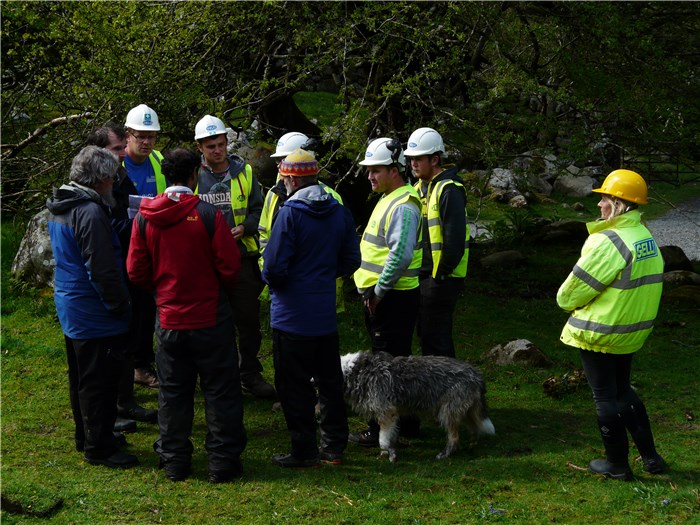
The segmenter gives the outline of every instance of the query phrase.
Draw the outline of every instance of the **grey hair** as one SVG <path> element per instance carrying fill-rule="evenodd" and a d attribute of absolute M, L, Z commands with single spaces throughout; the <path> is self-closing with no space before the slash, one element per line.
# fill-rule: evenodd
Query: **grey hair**
<path fill-rule="evenodd" d="M 84 147 L 73 159 L 70 171 L 70 180 L 79 184 L 93 189 L 105 180 L 114 178 L 120 165 L 117 156 L 110 151 L 94 145 Z"/>

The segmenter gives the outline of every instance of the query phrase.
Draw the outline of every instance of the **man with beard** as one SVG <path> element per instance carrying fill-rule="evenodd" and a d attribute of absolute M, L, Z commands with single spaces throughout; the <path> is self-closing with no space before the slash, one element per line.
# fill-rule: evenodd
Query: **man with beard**
<path fill-rule="evenodd" d="M 114 430 L 118 432 L 133 432 L 137 430 L 136 421 L 151 423 L 157 423 L 157 411 L 139 406 L 134 396 L 134 358 L 133 351 L 138 347 L 140 320 L 132 317 L 132 327 L 129 331 L 131 342 L 128 346 L 128 350 L 119 384 L 118 399 L 118 415 Z M 111 222 L 119 238 L 123 254 L 128 253 L 128 249 L 132 226 L 132 220 L 129 216 L 129 195 L 137 195 L 137 191 L 125 168 L 121 165 L 118 170 L 118 175 L 113 184 L 112 194 L 115 200 L 115 204 L 111 209 Z M 123 126 L 110 121 L 93 131 L 89 136 L 87 140 L 88 145 L 95 145 L 106 149 L 118 156 L 120 162 L 124 162 L 126 156 L 127 134 Z M 142 290 L 128 283 L 129 292 L 131 297 L 145 295 Z"/>
<path fill-rule="evenodd" d="M 110 207 L 115 204 L 112 191 L 119 164 L 113 153 L 96 146 L 86 146 L 73 160 L 70 172 L 70 182 L 53 191 L 53 196 L 46 202 L 50 212 L 49 231 L 54 257 L 56 261 L 54 295 L 57 313 L 64 334 L 67 353 L 70 399 L 75 425 L 75 448 L 84 453 L 84 459 L 91 464 L 99 464 L 114 468 L 127 468 L 138 464 L 138 458 L 119 450 L 113 430 L 117 412 L 117 386 L 125 355 L 130 313 L 130 301 L 122 266 L 122 254 L 118 238 L 110 223 Z"/>

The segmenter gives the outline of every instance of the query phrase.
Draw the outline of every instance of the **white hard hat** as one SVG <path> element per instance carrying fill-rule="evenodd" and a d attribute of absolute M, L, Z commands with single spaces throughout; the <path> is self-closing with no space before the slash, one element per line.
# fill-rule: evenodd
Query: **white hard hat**
<path fill-rule="evenodd" d="M 223 134 L 227 134 L 227 129 L 222 120 L 211 115 L 205 115 L 196 125 L 194 139 L 197 141 L 205 138 Z"/>
<path fill-rule="evenodd" d="M 154 110 L 144 104 L 140 104 L 129 111 L 126 118 L 125 127 L 130 129 L 142 131 L 160 131 L 160 128 L 158 116 Z"/>
<path fill-rule="evenodd" d="M 309 139 L 305 134 L 298 132 L 291 132 L 285 134 L 278 140 L 275 153 L 270 156 L 272 158 L 283 158 L 292 153 L 303 146 Z"/>
<path fill-rule="evenodd" d="M 382 137 L 372 141 L 367 148 L 365 155 L 365 159 L 358 164 L 366 166 L 384 165 L 387 166 L 394 164 L 405 166 L 405 160 L 403 150 L 399 140 Z"/>
<path fill-rule="evenodd" d="M 441 135 L 431 128 L 424 127 L 414 131 L 409 138 L 405 155 L 410 157 L 440 153 L 444 154 L 445 150 L 444 143 Z"/>

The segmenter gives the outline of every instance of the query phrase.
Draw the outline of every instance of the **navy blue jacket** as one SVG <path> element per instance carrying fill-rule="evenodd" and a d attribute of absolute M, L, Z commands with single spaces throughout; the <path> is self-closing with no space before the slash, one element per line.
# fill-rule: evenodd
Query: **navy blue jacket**
<path fill-rule="evenodd" d="M 269 285 L 271 300 L 271 327 L 287 333 L 304 336 L 322 336 L 337 333 L 335 278 L 351 274 L 359 267 L 361 260 L 359 245 L 352 216 L 348 209 L 340 204 L 317 183 L 302 188 L 295 192 L 281 206 L 273 227 L 267 247 L 263 254 L 264 263 L 262 273 L 263 280 Z"/>
<path fill-rule="evenodd" d="M 123 334 L 128 331 L 130 311 L 129 296 L 123 271 L 122 253 L 118 237 L 112 227 L 108 208 L 103 204 L 98 194 L 92 190 L 71 183 L 53 190 L 53 196 L 46 203 L 51 214 L 48 225 L 53 253 L 56 263 L 54 285 L 54 298 L 60 323 L 65 335 L 73 339 L 95 339 Z"/>

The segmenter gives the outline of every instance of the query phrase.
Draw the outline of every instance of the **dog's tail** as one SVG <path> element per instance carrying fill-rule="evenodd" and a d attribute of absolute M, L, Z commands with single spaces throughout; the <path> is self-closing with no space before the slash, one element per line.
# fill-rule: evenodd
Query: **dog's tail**
<path fill-rule="evenodd" d="M 482 384 L 480 399 L 473 407 L 469 415 L 474 426 L 473 427 L 476 431 L 477 435 L 495 435 L 495 428 L 487 413 L 486 392 L 485 385 Z"/>
<path fill-rule="evenodd" d="M 490 418 L 487 417 L 483 419 L 478 423 L 478 430 L 480 435 L 486 434 L 489 435 L 495 435 L 495 428 Z"/>

